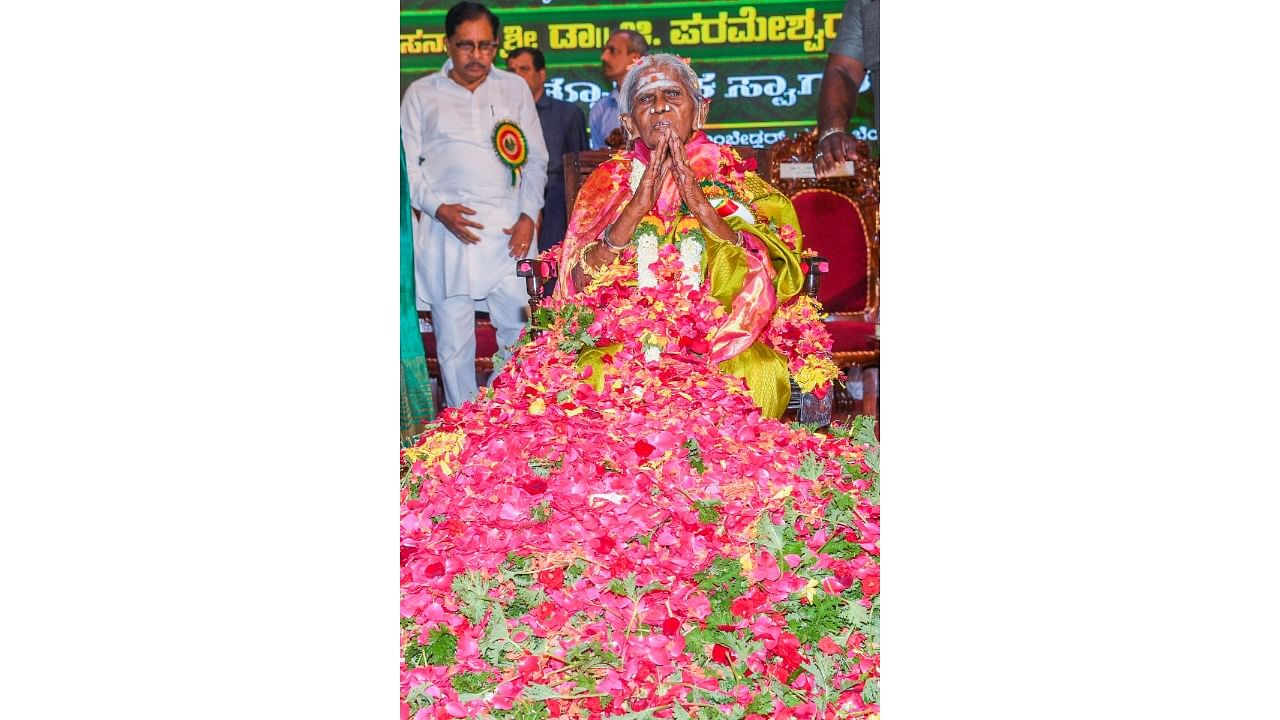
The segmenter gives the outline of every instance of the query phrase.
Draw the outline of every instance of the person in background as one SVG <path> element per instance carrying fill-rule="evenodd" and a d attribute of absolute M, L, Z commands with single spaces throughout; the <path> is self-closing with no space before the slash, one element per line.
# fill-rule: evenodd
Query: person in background
<path fill-rule="evenodd" d="M 879 0 L 847 0 L 835 39 L 831 46 L 819 93 L 818 114 L 818 141 L 814 159 L 815 170 L 819 176 L 825 175 L 854 157 L 855 140 L 847 132 L 848 124 L 855 111 L 858 93 L 868 72 L 870 76 L 870 89 L 873 94 L 876 129 L 880 128 L 879 111 L 880 88 L 879 75 Z"/>
<path fill-rule="evenodd" d="M 549 97 L 544 91 L 547 76 L 545 57 L 539 49 L 522 47 L 510 52 L 507 59 L 507 68 L 521 77 L 528 83 L 536 108 L 548 154 L 546 190 L 544 194 L 543 216 L 538 233 L 538 249 L 540 253 L 562 242 L 567 225 L 567 217 L 563 157 L 565 153 L 584 150 L 587 146 L 584 112 L 576 105 Z"/>
<path fill-rule="evenodd" d="M 602 72 L 611 89 L 610 93 L 600 98 L 590 109 L 590 140 L 592 149 L 611 147 L 622 147 L 625 143 L 619 119 L 620 112 L 617 86 L 625 76 L 629 67 L 648 52 L 647 44 L 643 36 L 631 30 L 617 30 L 611 35 L 601 54 Z"/>
<path fill-rule="evenodd" d="M 408 175 L 402 142 L 401 149 L 400 259 L 400 336 L 401 372 L 400 376 L 401 438 L 402 445 L 410 444 L 414 436 L 423 431 L 424 424 L 435 418 L 435 409 L 419 324 L 415 297 L 412 220 L 410 207 Z"/>
<path fill-rule="evenodd" d="M 497 335 L 496 369 L 501 367 L 523 328 L 528 297 L 523 280 L 517 276 L 514 259 L 534 257 L 535 220 L 542 208 L 546 177 L 547 153 L 533 100 L 522 78 L 491 65 L 498 48 L 499 19 L 483 5 L 466 1 L 455 4 L 446 14 L 445 26 L 448 60 L 439 72 L 418 79 L 407 88 L 401 107 L 402 138 L 407 159 L 412 206 L 422 212 L 415 240 L 416 275 L 430 305 L 446 405 L 457 406 L 475 397 L 478 391 L 475 364 L 475 311 L 483 300 Z"/>

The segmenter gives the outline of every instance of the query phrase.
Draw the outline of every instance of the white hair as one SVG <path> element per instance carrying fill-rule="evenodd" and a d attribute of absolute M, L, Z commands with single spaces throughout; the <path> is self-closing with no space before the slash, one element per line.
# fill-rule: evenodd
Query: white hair
<path fill-rule="evenodd" d="M 698 76 L 685 61 L 673 54 L 650 54 L 642 57 L 634 63 L 628 71 L 619 88 L 619 105 L 621 114 L 629 114 L 639 87 L 642 73 L 665 68 L 672 70 L 678 80 L 686 89 L 696 104 L 703 100 Z"/>

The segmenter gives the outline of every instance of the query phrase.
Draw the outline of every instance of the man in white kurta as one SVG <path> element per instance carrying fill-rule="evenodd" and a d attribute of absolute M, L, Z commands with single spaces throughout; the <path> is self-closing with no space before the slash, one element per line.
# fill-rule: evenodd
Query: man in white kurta
<path fill-rule="evenodd" d="M 415 235 L 415 271 L 421 299 L 430 304 L 446 404 L 454 407 L 477 396 L 475 367 L 475 315 L 478 300 L 486 302 L 500 350 L 494 365 L 501 367 L 524 325 L 528 298 L 523 280 L 515 275 L 515 259 L 536 256 L 533 227 L 543 204 L 547 155 L 534 101 L 523 78 L 492 66 L 496 29 L 483 20 L 464 22 L 449 40 L 450 59 L 439 72 L 412 82 L 402 99 L 401 118 L 413 206 L 422 212 Z M 504 121 L 515 122 L 527 138 L 527 158 L 513 186 L 511 169 L 500 160 L 493 138 L 495 126 Z M 478 68 L 487 60 L 488 68 L 483 72 Z"/>

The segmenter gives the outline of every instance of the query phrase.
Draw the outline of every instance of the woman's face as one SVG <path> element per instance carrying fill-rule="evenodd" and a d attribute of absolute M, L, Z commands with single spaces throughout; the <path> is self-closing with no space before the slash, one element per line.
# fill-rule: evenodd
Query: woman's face
<path fill-rule="evenodd" d="M 695 122 L 704 110 L 679 80 L 673 69 L 659 68 L 644 71 L 637 84 L 629 115 L 623 115 L 621 119 L 629 132 L 651 148 L 656 148 L 667 132 L 673 132 L 684 142 L 692 136 Z"/>

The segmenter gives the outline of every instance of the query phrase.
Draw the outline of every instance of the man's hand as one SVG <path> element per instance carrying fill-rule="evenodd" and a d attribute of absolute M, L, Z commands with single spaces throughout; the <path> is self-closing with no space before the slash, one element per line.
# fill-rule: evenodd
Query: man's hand
<path fill-rule="evenodd" d="M 517 259 L 524 258 L 530 249 L 534 235 L 535 225 L 532 219 L 527 214 L 522 214 L 512 228 L 503 228 L 504 233 L 511 236 L 508 244 L 511 257 Z"/>
<path fill-rule="evenodd" d="M 477 214 L 474 210 L 461 204 L 441 204 L 437 210 L 435 217 L 454 235 L 462 242 L 468 244 L 480 243 L 481 238 L 468 230 L 468 226 L 483 230 L 484 226 L 468 219 L 466 216 Z"/>
<path fill-rule="evenodd" d="M 835 53 L 829 53 L 819 91 L 818 114 L 819 141 L 814 158 L 815 173 L 821 177 L 842 166 L 845 161 L 854 159 L 854 139 L 844 131 L 855 110 L 858 93 L 866 72 L 861 60 Z M 840 132 L 829 132 L 833 127 Z"/>
<path fill-rule="evenodd" d="M 814 164 L 815 172 L 818 177 L 823 177 L 843 166 L 846 161 L 850 161 L 856 159 L 856 144 L 854 138 L 845 131 L 830 133 L 818 143 L 815 153 Z"/>

